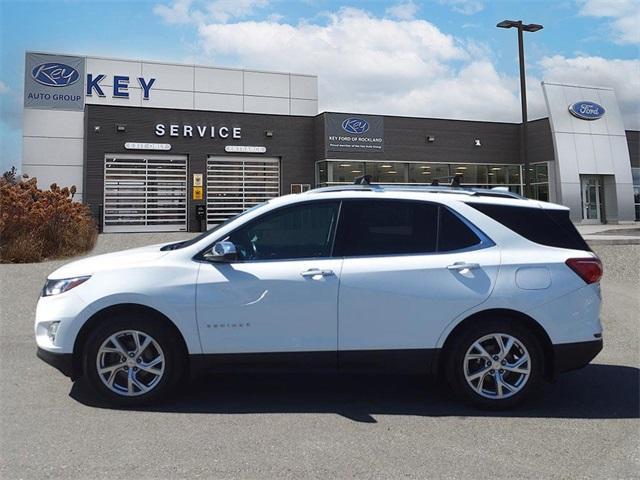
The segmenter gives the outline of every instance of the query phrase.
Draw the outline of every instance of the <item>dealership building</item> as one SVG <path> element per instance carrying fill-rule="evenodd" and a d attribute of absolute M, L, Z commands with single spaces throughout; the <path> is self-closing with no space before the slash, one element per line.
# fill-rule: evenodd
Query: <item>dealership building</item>
<path fill-rule="evenodd" d="M 301 192 L 319 186 L 347 184 L 362 175 L 371 175 L 373 182 L 417 185 L 447 182 L 459 175 L 462 185 L 492 188 L 500 186 L 522 193 L 524 172 L 520 159 L 520 123 L 510 123 L 327 112 L 318 112 L 317 76 L 310 75 L 56 54 L 27 52 L 25 58 L 23 149 L 22 170 L 45 187 L 54 182 L 64 186 L 77 185 L 76 199 L 89 204 L 104 232 L 169 231 L 196 231 L 215 225 L 249 207 L 279 195 Z M 640 220 L 640 132 L 625 130 L 614 91 L 609 88 L 542 82 L 549 117 L 528 122 L 527 152 L 530 164 L 531 197 L 568 205 L 575 223 L 626 223 Z"/>

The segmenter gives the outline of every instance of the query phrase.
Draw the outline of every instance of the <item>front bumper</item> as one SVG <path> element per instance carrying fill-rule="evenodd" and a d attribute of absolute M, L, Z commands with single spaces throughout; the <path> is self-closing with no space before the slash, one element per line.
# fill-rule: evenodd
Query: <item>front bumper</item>
<path fill-rule="evenodd" d="M 590 361 L 594 359 L 603 348 L 603 341 L 601 338 L 596 340 L 583 342 L 560 344 L 553 345 L 554 355 L 554 367 L 555 373 L 560 373 L 581 368 L 587 365 Z"/>
<path fill-rule="evenodd" d="M 69 353 L 56 353 L 48 351 L 38 347 L 37 350 L 37 357 L 58 370 L 66 376 L 74 379 L 73 358 L 73 354 Z"/>

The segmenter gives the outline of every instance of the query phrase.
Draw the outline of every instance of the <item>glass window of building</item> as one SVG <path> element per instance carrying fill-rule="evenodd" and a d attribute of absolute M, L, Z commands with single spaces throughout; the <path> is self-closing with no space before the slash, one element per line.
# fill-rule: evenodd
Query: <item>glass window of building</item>
<path fill-rule="evenodd" d="M 433 178 L 432 175 L 432 164 L 426 163 L 409 163 L 408 166 L 408 183 L 417 184 L 430 184 Z"/>
<path fill-rule="evenodd" d="M 548 163 L 546 162 L 531 165 L 530 170 L 531 196 L 533 198 L 542 201 L 549 201 L 549 191 L 548 168 Z"/>
<path fill-rule="evenodd" d="M 634 193 L 635 216 L 636 221 L 640 221 L 640 168 L 632 168 L 632 173 Z"/>
<path fill-rule="evenodd" d="M 520 165 L 479 164 L 451 164 L 439 162 L 399 162 L 377 161 L 356 162 L 341 160 L 329 160 L 317 162 L 317 184 L 321 186 L 353 183 L 354 179 L 361 175 L 371 175 L 371 182 L 378 183 L 421 184 L 428 185 L 437 180 L 442 185 L 448 185 L 454 176 L 461 175 L 461 185 L 472 187 L 489 188 L 497 186 L 507 186 L 511 192 L 521 193 L 522 189 Z M 539 191 L 540 199 L 548 199 L 547 163 L 534 167 L 540 187 L 535 191 Z"/>
<path fill-rule="evenodd" d="M 488 171 L 489 167 L 487 165 L 473 164 L 453 164 L 451 167 L 451 176 L 460 176 L 461 184 L 478 186 L 487 185 L 488 183 Z"/>
<path fill-rule="evenodd" d="M 356 178 L 365 174 L 365 166 L 364 162 L 340 161 L 336 162 L 328 162 L 327 168 L 328 172 L 328 184 L 337 183 L 352 183 Z"/>
<path fill-rule="evenodd" d="M 371 181 L 377 183 L 409 183 L 407 175 L 408 163 L 390 162 L 368 162 L 365 164 L 366 174 L 371 176 Z"/>
<path fill-rule="evenodd" d="M 318 162 L 316 165 L 316 175 L 317 183 L 321 185 L 326 185 L 328 182 L 328 177 L 327 166 L 328 162 Z"/>

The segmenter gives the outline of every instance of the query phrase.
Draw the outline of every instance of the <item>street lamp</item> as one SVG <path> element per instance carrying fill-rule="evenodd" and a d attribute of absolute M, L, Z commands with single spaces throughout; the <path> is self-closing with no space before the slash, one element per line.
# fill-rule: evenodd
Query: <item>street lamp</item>
<path fill-rule="evenodd" d="M 528 137 L 527 126 L 527 108 L 526 91 L 525 68 L 523 40 L 523 31 L 534 32 L 541 30 L 544 26 L 537 24 L 525 24 L 520 20 L 516 21 L 510 20 L 504 20 L 495 25 L 500 28 L 517 28 L 518 32 L 519 64 L 522 113 L 521 138 L 520 145 L 520 153 L 521 161 L 524 165 L 524 196 L 530 197 L 530 184 L 529 165 L 527 149 L 527 141 Z"/>

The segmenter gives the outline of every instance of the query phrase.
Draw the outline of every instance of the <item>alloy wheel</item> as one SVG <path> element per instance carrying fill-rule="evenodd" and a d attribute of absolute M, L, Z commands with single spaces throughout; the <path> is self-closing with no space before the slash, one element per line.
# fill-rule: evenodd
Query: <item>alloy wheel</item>
<path fill-rule="evenodd" d="M 96 365 L 98 376 L 105 386 L 115 393 L 124 396 L 138 396 L 149 392 L 156 387 L 164 375 L 165 367 L 165 356 L 158 342 L 147 333 L 135 330 L 123 330 L 110 335 L 101 345 L 96 356 Z"/>
<path fill-rule="evenodd" d="M 503 333 L 492 333 L 477 339 L 468 349 L 464 358 L 464 375 L 468 384 L 477 394 L 489 399 L 506 399 L 520 392 L 525 386 L 531 374 L 531 358 L 528 351 L 523 343 L 512 335 Z"/>

